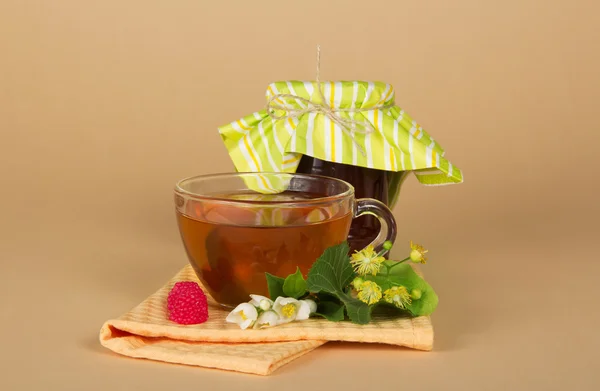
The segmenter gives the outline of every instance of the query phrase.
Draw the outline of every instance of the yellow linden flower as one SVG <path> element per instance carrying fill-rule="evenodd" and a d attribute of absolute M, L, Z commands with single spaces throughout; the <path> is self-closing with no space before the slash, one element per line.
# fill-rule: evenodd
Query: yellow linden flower
<path fill-rule="evenodd" d="M 367 304 L 370 305 L 377 303 L 381 299 L 382 295 L 382 291 L 379 285 L 372 281 L 366 281 L 361 284 L 361 287 L 358 293 L 358 299 Z"/>
<path fill-rule="evenodd" d="M 402 286 L 395 286 L 386 290 L 384 293 L 384 300 L 389 303 L 394 304 L 397 308 L 405 309 L 407 305 L 411 304 L 411 296 L 406 287 Z"/>
<path fill-rule="evenodd" d="M 413 262 L 419 262 L 425 264 L 427 258 L 425 254 L 429 251 L 424 248 L 424 247 L 418 244 L 414 244 L 411 240 L 410 245 L 411 249 L 410 258 Z"/>
<path fill-rule="evenodd" d="M 375 251 L 373 246 L 370 245 L 360 251 L 356 251 L 351 257 L 351 263 L 355 269 L 356 273 L 362 276 L 369 274 L 376 275 L 385 259 L 383 256 L 379 256 Z"/>
<path fill-rule="evenodd" d="M 351 283 L 356 290 L 359 290 L 362 285 L 364 282 L 363 278 L 359 277 L 356 277 Z"/>

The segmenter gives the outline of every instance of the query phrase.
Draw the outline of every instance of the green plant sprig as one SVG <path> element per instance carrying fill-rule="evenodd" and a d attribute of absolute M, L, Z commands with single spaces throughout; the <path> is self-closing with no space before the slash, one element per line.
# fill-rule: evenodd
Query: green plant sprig
<path fill-rule="evenodd" d="M 347 241 L 327 249 L 313 264 L 305 280 L 299 268 L 293 273 L 284 278 L 265 273 L 270 296 L 273 301 L 281 296 L 299 299 L 311 296 L 317 303 L 316 315 L 331 321 L 341 321 L 347 318 L 358 325 L 370 323 L 373 310 L 379 305 L 395 308 L 399 317 L 407 313 L 413 316 L 430 315 L 438 305 L 438 297 L 431 286 L 405 262 L 425 263 L 427 250 L 411 242 L 411 254 L 400 261 L 385 260 L 384 255 L 393 247 L 389 241 L 385 243 L 382 250 L 376 254 L 371 246 L 349 256 L 349 248 Z"/>

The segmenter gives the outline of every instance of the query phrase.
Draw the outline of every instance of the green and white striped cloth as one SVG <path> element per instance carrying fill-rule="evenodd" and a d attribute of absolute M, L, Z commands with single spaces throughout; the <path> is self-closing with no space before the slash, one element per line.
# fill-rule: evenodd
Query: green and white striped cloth
<path fill-rule="evenodd" d="M 351 135 L 344 131 L 326 115 L 318 112 L 309 112 L 281 119 L 273 119 L 264 109 L 220 127 L 219 131 L 238 172 L 295 172 L 302 155 L 309 155 L 322 160 L 389 171 L 413 171 L 421 184 L 434 185 L 460 183 L 464 180 L 461 171 L 444 158 L 444 151 L 439 144 L 400 108 L 394 105 L 394 90 L 391 85 L 380 82 L 348 81 L 321 83 L 326 102 L 322 102 L 316 82 L 283 81 L 270 84 L 266 93 L 267 101 L 281 94 L 292 94 L 319 104 L 324 103 L 333 108 L 350 109 L 366 109 L 377 106 L 394 106 L 388 108 L 354 112 L 336 112 L 340 117 L 362 122 L 368 121 L 376 131 L 369 133 L 354 131 Z M 287 98 L 276 98 L 274 104 L 301 110 L 307 108 L 304 102 Z M 259 186 L 264 190 L 278 191 L 279 185 L 270 183 L 266 177 Z M 363 148 L 362 153 L 353 141 L 352 137 Z"/>

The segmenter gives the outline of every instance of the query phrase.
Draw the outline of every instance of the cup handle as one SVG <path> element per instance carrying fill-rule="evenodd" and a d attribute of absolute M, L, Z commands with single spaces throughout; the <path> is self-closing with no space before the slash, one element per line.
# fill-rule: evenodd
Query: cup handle
<path fill-rule="evenodd" d="M 376 217 L 380 223 L 381 227 L 377 237 L 370 243 L 375 249 L 378 252 L 382 250 L 384 241 L 389 241 L 394 242 L 397 234 L 397 228 L 394 216 L 389 208 L 383 203 L 375 199 L 369 198 L 356 199 L 355 218 L 365 215 L 371 215 Z"/>

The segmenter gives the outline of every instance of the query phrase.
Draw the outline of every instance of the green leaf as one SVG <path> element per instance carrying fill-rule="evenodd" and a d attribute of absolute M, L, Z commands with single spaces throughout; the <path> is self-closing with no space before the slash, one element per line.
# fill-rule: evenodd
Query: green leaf
<path fill-rule="evenodd" d="M 334 294 L 332 294 L 324 292 L 320 292 L 316 294 L 317 298 L 317 304 L 318 302 L 331 301 L 335 302 L 338 301 L 339 303 L 339 297 Z"/>
<path fill-rule="evenodd" d="M 288 276 L 285 280 L 283 286 L 283 293 L 288 297 L 299 298 L 306 293 L 307 285 L 299 268 L 298 267 L 295 273 Z"/>
<path fill-rule="evenodd" d="M 368 276 L 364 279 L 373 281 L 380 285 L 383 291 L 384 291 L 395 285 L 401 285 L 406 287 L 409 292 L 413 289 L 417 289 L 421 290 L 422 294 L 421 298 L 417 300 L 412 300 L 411 304 L 406 308 L 412 315 L 419 316 L 430 315 L 436 308 L 439 300 L 437 295 L 433 289 L 424 279 L 419 276 L 409 264 L 400 264 L 391 269 L 389 276 L 380 275 L 374 276 Z"/>
<path fill-rule="evenodd" d="M 314 293 L 322 291 L 333 294 L 339 297 L 345 296 L 344 289 L 353 279 L 355 275 L 348 257 L 349 247 L 346 241 L 341 244 L 327 248 L 321 256 L 315 261 L 308 274 L 307 279 L 307 286 L 309 291 Z"/>
<path fill-rule="evenodd" d="M 372 307 L 369 306 L 365 303 L 357 299 L 351 297 L 345 294 L 342 300 L 345 305 L 348 316 L 353 323 L 362 324 L 366 324 L 370 322 L 371 318 L 371 311 Z"/>
<path fill-rule="evenodd" d="M 322 256 L 317 259 L 308 273 L 307 284 L 309 291 L 314 293 L 321 292 L 332 294 L 341 300 L 351 321 L 360 324 L 365 324 L 369 322 L 371 318 L 371 308 L 365 303 L 346 294 L 345 289 L 355 277 L 353 269 L 348 257 L 349 247 L 345 241 L 344 243 L 326 249 Z"/>
<path fill-rule="evenodd" d="M 340 321 L 344 320 L 344 305 L 331 301 L 324 301 L 318 303 L 317 310 L 315 314 L 321 316 L 326 319 L 330 321 Z"/>
<path fill-rule="evenodd" d="M 265 273 L 266 278 L 268 287 L 269 293 L 271 300 L 276 300 L 277 297 L 284 296 L 283 286 L 285 281 L 283 278 L 272 275 L 268 273 Z"/>

